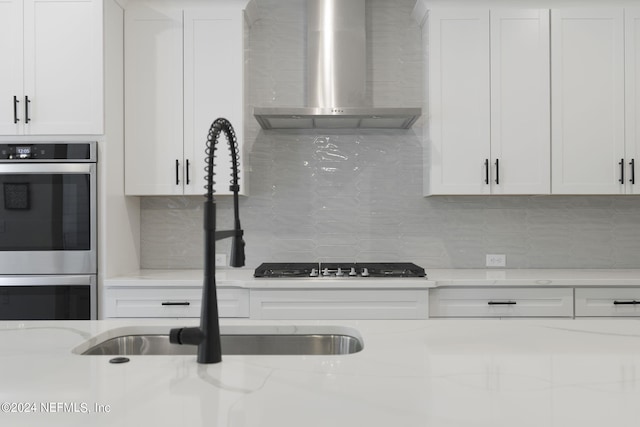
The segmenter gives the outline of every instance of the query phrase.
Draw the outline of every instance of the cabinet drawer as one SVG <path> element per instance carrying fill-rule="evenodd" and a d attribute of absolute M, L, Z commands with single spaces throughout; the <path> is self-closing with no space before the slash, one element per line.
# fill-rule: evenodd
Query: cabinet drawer
<path fill-rule="evenodd" d="M 424 319 L 428 318 L 428 290 L 306 290 L 302 291 L 290 290 L 257 290 L 253 289 L 251 295 L 251 319 Z"/>
<path fill-rule="evenodd" d="M 575 316 L 596 316 L 629 317 L 640 316 L 640 288 L 576 288 L 575 293 Z"/>
<path fill-rule="evenodd" d="M 196 318 L 200 317 L 202 292 L 201 288 L 130 288 L 126 289 L 107 289 L 104 318 Z M 218 306 L 220 317 L 249 317 L 249 291 L 245 289 L 225 289 L 217 288 Z"/>
<path fill-rule="evenodd" d="M 430 289 L 429 302 L 429 311 L 430 317 L 573 317 L 573 288 L 441 288 Z"/>

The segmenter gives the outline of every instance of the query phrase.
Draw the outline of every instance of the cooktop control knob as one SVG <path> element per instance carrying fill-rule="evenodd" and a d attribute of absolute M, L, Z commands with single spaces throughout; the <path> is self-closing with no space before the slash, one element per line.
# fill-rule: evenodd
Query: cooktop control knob
<path fill-rule="evenodd" d="M 357 273 L 355 267 L 351 267 L 349 272 L 348 275 L 351 276 L 357 276 Z"/>
<path fill-rule="evenodd" d="M 362 271 L 361 276 L 363 277 L 367 277 L 369 276 L 369 272 L 368 268 L 363 268 Z"/>
<path fill-rule="evenodd" d="M 309 275 L 311 277 L 318 277 L 318 270 L 316 268 L 312 268 L 312 269 Z"/>
<path fill-rule="evenodd" d="M 344 276 L 344 271 L 343 273 L 342 268 L 338 267 L 336 274 L 337 277 L 341 277 Z"/>
<path fill-rule="evenodd" d="M 324 276 L 328 276 L 330 275 L 329 270 L 329 269 L 325 267 L 323 270 L 322 275 Z"/>

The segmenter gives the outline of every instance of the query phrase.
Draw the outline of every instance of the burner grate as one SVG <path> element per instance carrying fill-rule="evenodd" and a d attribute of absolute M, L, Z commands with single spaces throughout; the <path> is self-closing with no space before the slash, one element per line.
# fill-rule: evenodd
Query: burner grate
<path fill-rule="evenodd" d="M 396 262 L 386 263 L 349 263 L 263 263 L 254 271 L 254 277 L 269 278 L 277 278 L 294 277 L 298 278 L 309 277 L 377 277 L 398 278 L 407 277 L 411 278 L 422 277 L 426 277 L 425 269 L 412 263 L 400 263 Z"/>

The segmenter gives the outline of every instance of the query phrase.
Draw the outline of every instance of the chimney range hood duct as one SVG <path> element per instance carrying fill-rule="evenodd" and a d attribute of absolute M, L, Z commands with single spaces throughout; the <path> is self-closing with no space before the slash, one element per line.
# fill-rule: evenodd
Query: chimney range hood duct
<path fill-rule="evenodd" d="M 263 129 L 310 129 L 314 128 L 337 129 L 371 128 L 392 129 L 409 129 L 421 114 L 421 108 L 370 107 L 366 105 L 366 53 L 365 0 L 307 0 L 307 107 L 254 107 L 254 115 Z"/>

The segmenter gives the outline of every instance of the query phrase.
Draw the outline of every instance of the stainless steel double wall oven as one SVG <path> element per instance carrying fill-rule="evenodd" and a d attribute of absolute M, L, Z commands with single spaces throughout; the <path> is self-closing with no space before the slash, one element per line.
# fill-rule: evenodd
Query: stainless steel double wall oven
<path fill-rule="evenodd" d="M 32 143 L 0 143 L 0 320 L 69 319 L 95 319 L 97 315 L 96 292 L 97 258 L 97 147 L 96 142 L 36 142 Z"/>

